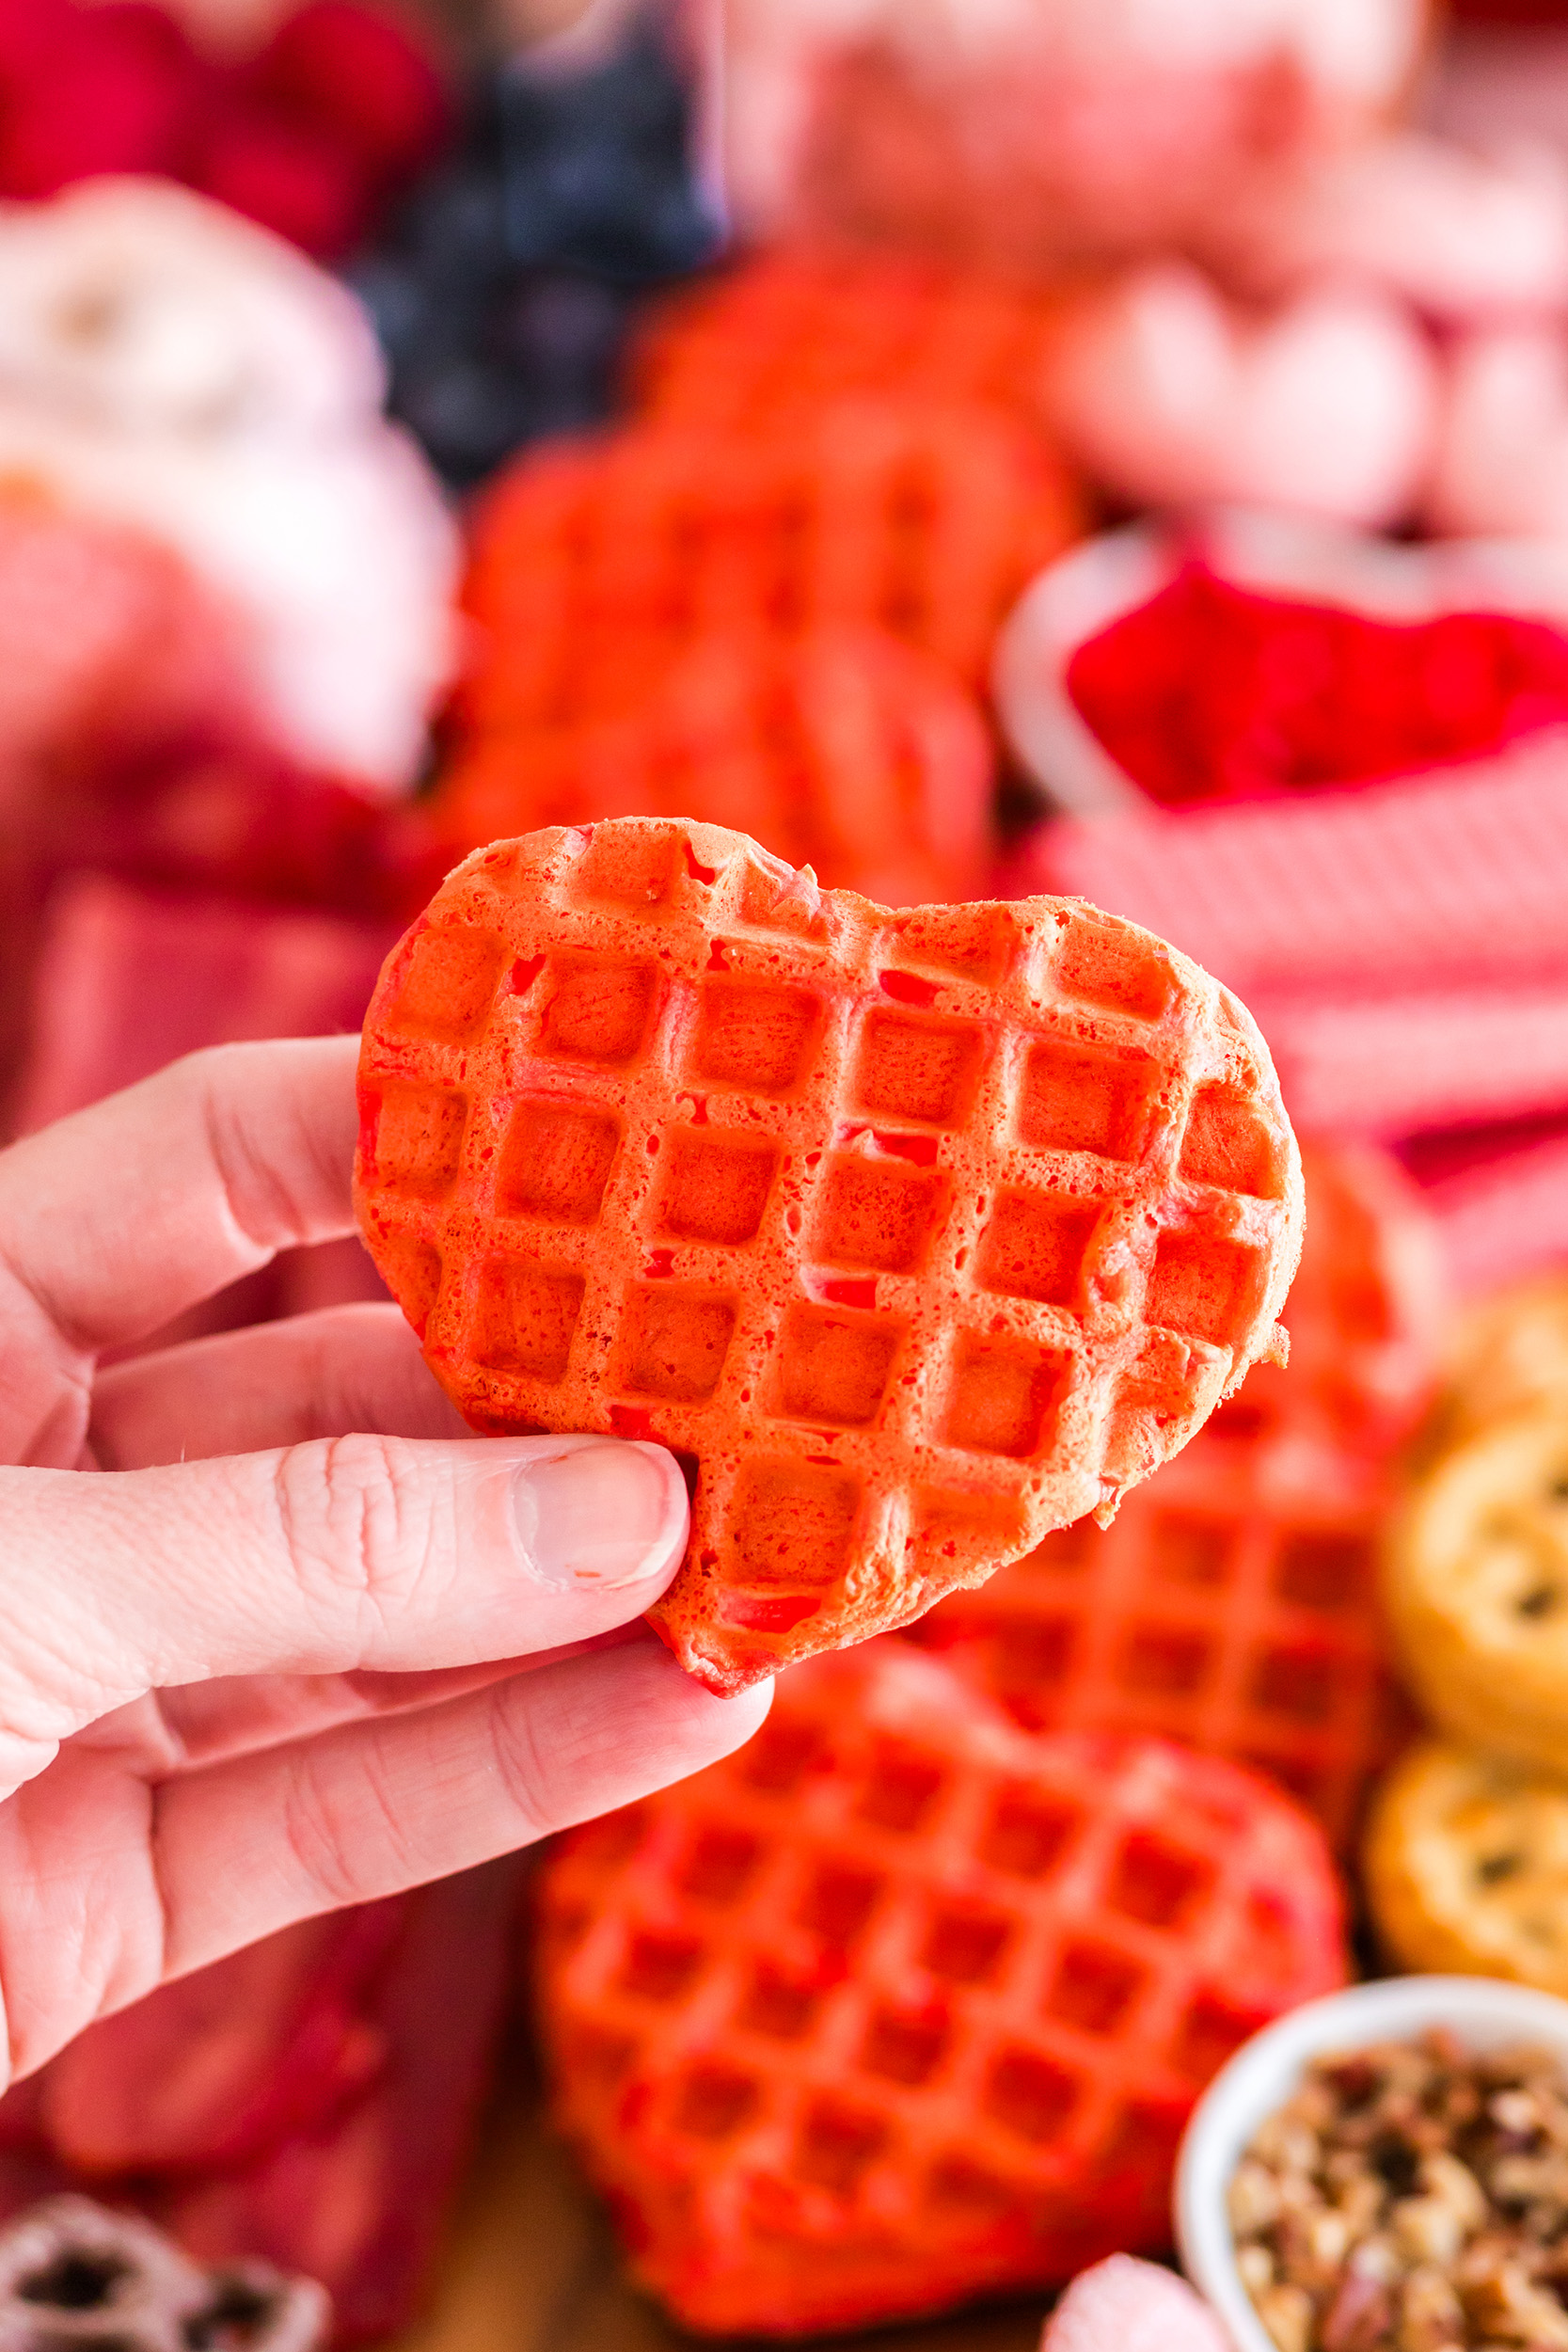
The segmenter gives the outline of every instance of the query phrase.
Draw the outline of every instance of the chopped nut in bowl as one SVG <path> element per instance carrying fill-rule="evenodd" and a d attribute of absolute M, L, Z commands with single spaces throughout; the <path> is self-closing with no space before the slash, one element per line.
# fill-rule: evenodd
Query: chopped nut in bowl
<path fill-rule="evenodd" d="M 1245 2352 L 1568 2352 L 1568 2001 L 1498 1979 L 1409 1976 L 1349 1988 L 1291 2012 L 1245 2043 L 1212 2082 L 1189 2122 L 1177 2176 L 1176 2228 L 1184 2265 Z"/>

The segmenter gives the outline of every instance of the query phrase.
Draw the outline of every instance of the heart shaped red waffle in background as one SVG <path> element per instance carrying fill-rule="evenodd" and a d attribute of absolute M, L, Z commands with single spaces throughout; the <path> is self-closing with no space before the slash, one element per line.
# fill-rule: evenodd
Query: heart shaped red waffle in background
<path fill-rule="evenodd" d="M 419 1331 L 435 1374 L 476 1428 L 601 1430 L 659 1440 L 698 1462 L 689 1556 L 653 1618 L 689 1672 L 728 1692 L 808 1655 L 902 1623 L 1087 1511 L 1103 1513 L 1183 1442 L 1274 1341 L 1274 1322 L 1300 1250 L 1300 1166 L 1265 1048 L 1243 1008 L 1172 948 L 1084 905 L 1049 899 L 896 913 L 816 883 L 721 828 L 625 819 L 496 845 L 459 866 L 388 961 L 364 1026 L 356 1206 L 374 1263 Z"/>
<path fill-rule="evenodd" d="M 1301 1261 L 1287 1299 L 1286 1317 L 1291 1342 L 1289 1363 L 1259 1362 L 1240 1392 L 1220 1407 L 1214 1432 L 1259 1438 L 1314 1438 L 1381 1469 L 1416 1428 L 1434 1396 L 1448 1328 L 1449 1302 L 1440 1233 L 1419 1193 L 1398 1161 L 1377 1146 L 1346 1139 L 1306 1138 L 1301 1147 L 1307 1219 Z"/>
<path fill-rule="evenodd" d="M 1033 572 L 1078 533 L 1081 509 L 1065 471 L 1041 438 L 991 406 L 873 396 L 829 403 L 766 431 L 730 434 L 657 421 L 524 455 L 489 486 L 477 510 L 465 603 L 481 634 L 481 652 L 458 705 L 469 723 L 515 715 L 512 672 L 536 662 L 535 642 L 606 640 L 621 629 L 664 628 L 676 639 L 744 622 L 787 631 L 832 620 L 887 628 L 978 684 L 1003 615 Z"/>
<path fill-rule="evenodd" d="M 541 2019 L 559 2120 L 612 2204 L 636 2273 L 687 2327 L 783 2336 L 867 2325 L 1008 2289 L 1053 2283 L 1111 2249 L 1164 2247 L 1174 2146 L 1199 2089 L 1234 2047 L 1271 2017 L 1345 1980 L 1339 1892 L 1321 1835 L 1286 1796 L 1232 1766 L 1155 1740 L 1020 1734 L 935 1662 L 885 1641 L 784 1678 L 768 1725 L 744 1751 L 638 1806 L 570 1835 L 539 1880 Z"/>
<path fill-rule="evenodd" d="M 1353 1845 L 1370 1784 L 1409 1737 L 1413 1718 L 1397 1691 L 1379 1593 L 1377 1549 L 1388 1485 L 1330 1448 L 1311 1444 L 1284 1448 L 1207 1430 L 1151 1483 L 1127 1499 L 1114 1525 L 1102 1533 L 1087 1522 L 1053 1534 L 978 1590 L 952 1595 L 915 1629 L 921 1644 L 942 1654 L 1029 1729 L 1163 1735 L 1267 1772 L 1309 1806 L 1341 1851 Z"/>
<path fill-rule="evenodd" d="M 1392 1453 L 1432 1401 L 1446 1299 L 1435 1231 L 1399 1166 L 1370 1146 L 1305 1145 L 1307 1237 L 1300 1272 L 1286 1303 L 1292 1352 L 1287 1368 L 1260 1364 L 1183 1454 L 1126 1501 L 1109 1530 L 1082 1525 L 1052 1535 L 977 1591 L 951 1596 L 920 1623 L 916 1637 L 974 1679 L 1027 1728 L 1160 1734 L 1267 1771 L 1309 1805 L 1342 1850 L 1355 1837 L 1369 1785 L 1407 1737 L 1412 1718 L 1396 1686 L 1376 1568 L 1380 1531 L 1391 1499 Z"/>
<path fill-rule="evenodd" d="M 826 625 L 787 640 L 755 630 L 707 633 L 682 650 L 662 638 L 617 644 L 616 672 L 626 703 L 624 715 L 485 732 L 441 777 L 431 813 L 457 853 L 544 825 L 587 823 L 604 813 L 701 819 L 743 828 L 797 865 L 809 864 L 824 886 L 853 888 L 890 906 L 973 897 L 986 882 L 991 848 L 992 749 L 974 700 L 942 666 L 881 630 Z M 584 699 L 592 703 L 598 679 L 579 678 Z M 572 706 L 571 679 L 561 678 L 561 702 Z"/>

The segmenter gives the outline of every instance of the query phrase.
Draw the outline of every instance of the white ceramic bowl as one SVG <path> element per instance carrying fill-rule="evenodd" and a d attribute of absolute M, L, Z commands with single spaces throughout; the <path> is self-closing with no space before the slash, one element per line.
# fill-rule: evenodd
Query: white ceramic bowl
<path fill-rule="evenodd" d="M 1194 2283 L 1215 2308 L 1240 2352 L 1275 2352 L 1237 2272 L 1227 2206 L 1227 2188 L 1237 2164 L 1259 2126 L 1292 2094 L 1308 2061 L 1325 2052 L 1355 2049 L 1379 2041 L 1411 2038 L 1434 2026 L 1448 2026 L 1466 2044 L 1477 2049 L 1523 2041 L 1552 2048 L 1568 2065 L 1568 2000 L 1502 1980 L 1463 1977 L 1412 1976 L 1354 1986 L 1290 2012 L 1249 2041 L 1215 2077 L 1191 2118 L 1180 2153 L 1175 2190 L 1176 2234 L 1183 2265 Z"/>

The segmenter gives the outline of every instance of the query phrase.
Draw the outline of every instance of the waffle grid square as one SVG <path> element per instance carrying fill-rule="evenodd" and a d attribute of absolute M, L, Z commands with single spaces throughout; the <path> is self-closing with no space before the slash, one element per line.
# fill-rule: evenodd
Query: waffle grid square
<path fill-rule="evenodd" d="M 720 829 L 623 821 L 500 845 L 467 861 L 389 961 L 366 1027 L 360 1197 L 367 1239 L 399 1295 L 425 1314 L 426 1355 L 471 1422 L 492 1430 L 596 1428 L 657 1439 L 700 1462 L 689 1559 L 660 1614 L 685 1662 L 727 1688 L 802 1653 L 900 1622 L 1086 1510 L 1103 1510 L 1185 1438 L 1268 1343 L 1299 1233 L 1299 1175 L 1266 1055 L 1240 1007 L 1161 943 L 1071 902 L 1046 900 L 896 914 L 816 884 Z M 1250 1188 L 1227 1191 L 1180 1169 L 1196 1089 L 1237 1104 Z M 434 964 L 462 1011 L 446 1038 L 434 1033 L 426 973 Z M 810 1578 L 785 1575 L 794 1521 L 809 1535 Z M 752 1517 L 783 1526 L 782 1551 L 745 1534 Z M 469 976 L 488 976 L 494 997 L 476 1022 Z"/>
<path fill-rule="evenodd" d="M 769 2268 L 852 2240 L 872 2275 L 889 2270 L 887 2316 L 914 2277 L 929 2298 L 1058 2277 L 1101 2246 L 1163 2244 L 1174 2144 L 1199 2089 L 1234 2047 L 1280 2006 L 1337 1980 L 1337 1899 L 1326 1857 L 1290 1805 L 1221 1766 L 1148 1740 L 1022 1739 L 913 1655 L 879 1645 L 824 1677 L 820 1665 L 787 1684 L 774 1720 L 741 1755 L 643 1806 L 578 1833 L 547 1867 L 541 1896 L 543 2013 L 559 2114 L 600 2179 L 638 2213 L 644 2272 L 697 2325 L 764 2325 Z M 698 2301 L 730 2292 L 750 2306 Z"/>

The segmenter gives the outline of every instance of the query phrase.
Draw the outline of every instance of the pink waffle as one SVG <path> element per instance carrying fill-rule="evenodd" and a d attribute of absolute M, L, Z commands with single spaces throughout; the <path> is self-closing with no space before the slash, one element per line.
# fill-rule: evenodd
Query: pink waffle
<path fill-rule="evenodd" d="M 654 1619 L 687 1668 L 721 1692 L 908 1619 L 1088 1510 L 1105 1518 L 1266 1354 L 1300 1246 L 1301 1173 L 1265 1051 L 1243 1008 L 1164 945 L 1087 907 L 1053 900 L 892 912 L 816 882 L 720 827 L 628 819 L 495 845 L 460 866 L 388 961 L 365 1025 L 356 1203 L 369 1248 L 454 1402 L 482 1430 L 604 1430 L 661 1441 L 698 1463 L 689 1555 Z"/>
<path fill-rule="evenodd" d="M 613 2202 L 637 2274 L 689 2328 L 787 2337 L 870 2323 L 1063 2279 L 1101 2253 L 1167 2244 L 1173 2150 L 1199 2090 L 1239 2042 L 1273 2015 L 1343 1981 L 1340 1890 L 1322 1836 L 1285 1795 L 1251 1774 L 1159 1740 L 1023 1736 L 934 1662 L 881 1641 L 787 1677 L 763 1733 L 736 1756 L 558 1845 L 541 1875 L 540 2015 L 560 2120 Z"/>
<path fill-rule="evenodd" d="M 1027 1729 L 1157 1734 L 1267 1772 L 1307 1804 L 1341 1850 L 1353 1843 L 1371 1777 L 1388 1764 L 1410 1733 L 1411 1715 L 1396 1692 L 1378 1594 L 1377 1539 L 1389 1499 L 1386 1480 L 1321 1445 L 1271 1443 L 1208 1431 L 1127 1502 L 1103 1534 L 1088 1523 L 1055 1534 L 978 1590 L 950 1595 L 916 1629 L 917 1638 L 972 1677 Z"/>

